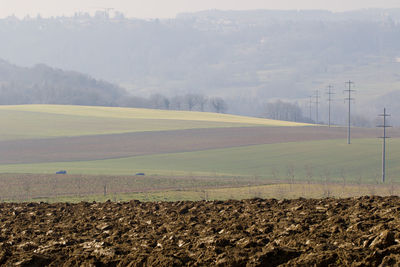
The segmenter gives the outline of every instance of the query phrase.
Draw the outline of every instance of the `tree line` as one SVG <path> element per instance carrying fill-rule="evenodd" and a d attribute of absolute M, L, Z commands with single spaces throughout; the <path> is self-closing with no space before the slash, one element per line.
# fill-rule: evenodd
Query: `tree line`
<path fill-rule="evenodd" d="M 302 108 L 301 108 L 296 101 L 295 103 L 279 100 L 274 101 L 276 102 L 268 102 L 264 104 L 263 110 L 262 117 L 278 120 L 311 123 L 324 123 L 322 119 L 317 122 L 314 119 L 304 115 Z M 351 125 L 359 127 L 374 127 L 374 122 L 364 115 L 357 114 L 353 114 L 351 117 Z M 342 117 L 346 117 L 346 111 L 341 110 L 337 110 L 336 113 Z"/>
<path fill-rule="evenodd" d="M 150 108 L 154 109 L 175 110 L 182 110 L 206 112 L 226 113 L 227 109 L 227 105 L 224 99 L 220 97 L 208 97 L 201 94 L 190 94 L 180 95 L 172 97 L 168 97 L 161 94 L 154 94 L 147 98 L 142 97 L 134 96 L 127 97 L 121 100 L 121 106 L 128 107 Z"/>
<path fill-rule="evenodd" d="M 299 122 L 305 122 L 310 123 L 314 122 L 311 119 L 304 116 L 302 110 L 297 103 L 295 103 L 285 102 L 281 100 L 276 100 L 278 101 L 266 103 L 264 106 L 264 111 L 263 116 L 267 118 L 278 120 L 290 121 Z"/>

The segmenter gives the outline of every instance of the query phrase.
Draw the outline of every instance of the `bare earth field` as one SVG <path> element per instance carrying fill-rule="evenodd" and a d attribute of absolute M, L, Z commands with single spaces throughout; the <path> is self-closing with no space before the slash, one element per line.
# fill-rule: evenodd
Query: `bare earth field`
<path fill-rule="evenodd" d="M 115 202 L 70 204 L 24 203 L 18 204 L 0 203 L 0 264 L 4 266 L 193 266 L 385 266 L 400 264 L 400 197 L 362 197 L 342 199 L 299 199 L 293 200 L 257 199 L 238 201 L 163 202 L 145 202 L 133 201 L 122 203 Z"/>
<path fill-rule="evenodd" d="M 240 127 L 238 128 L 218 128 L 147 132 L 73 137 L 51 138 L 47 139 L 3 141 L 0 142 L 0 164 L 33 163 L 67 161 L 77 161 L 116 158 L 165 153 L 186 152 L 213 149 L 265 144 L 336 139 L 346 138 L 346 128 L 310 127 Z M 352 138 L 373 138 L 380 135 L 379 129 L 363 129 L 353 128 L 352 133 Z M 400 137 L 400 131 L 394 128 L 391 132 L 391 137 Z"/>

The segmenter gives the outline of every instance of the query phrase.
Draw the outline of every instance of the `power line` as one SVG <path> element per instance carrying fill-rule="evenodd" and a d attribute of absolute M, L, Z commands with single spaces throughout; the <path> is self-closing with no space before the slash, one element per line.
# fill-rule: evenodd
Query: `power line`
<path fill-rule="evenodd" d="M 332 95 L 336 93 L 332 92 L 333 87 L 332 85 L 328 85 L 328 93 L 327 91 L 328 99 L 328 124 L 330 128 L 331 124 L 331 109 Z"/>
<path fill-rule="evenodd" d="M 348 126 L 347 143 L 350 144 L 351 142 L 351 134 L 350 130 L 351 118 L 351 101 L 355 99 L 353 98 L 351 98 L 351 93 L 356 91 L 351 89 L 351 86 L 354 86 L 354 82 L 353 82 L 349 80 L 349 81 L 344 84 L 348 85 L 348 89 L 347 89 L 343 91 L 348 93 L 348 98 L 345 98 L 345 102 L 347 99 L 348 103 Z"/>
<path fill-rule="evenodd" d="M 383 117 L 383 125 L 379 125 L 376 127 L 382 127 L 383 129 L 383 136 L 378 138 L 382 138 L 383 139 L 382 156 L 382 179 L 383 183 L 385 182 L 386 170 L 386 139 L 391 137 L 387 137 L 386 134 L 386 128 L 391 127 L 390 125 L 386 125 L 386 117 L 390 116 L 391 115 L 386 113 L 386 108 L 384 108 L 384 110 L 383 114 L 379 114 L 378 116 Z"/>

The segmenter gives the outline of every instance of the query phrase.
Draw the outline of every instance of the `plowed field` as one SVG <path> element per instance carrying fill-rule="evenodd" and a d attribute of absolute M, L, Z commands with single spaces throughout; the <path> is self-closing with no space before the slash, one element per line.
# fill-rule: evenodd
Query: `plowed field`
<path fill-rule="evenodd" d="M 0 203 L 0 264 L 8 266 L 72 266 L 77 265 L 96 266 L 294 266 L 385 266 L 400 262 L 400 197 L 362 197 L 362 198 L 309 200 L 305 199 L 291 200 L 269 200 L 257 199 L 240 201 L 186 202 L 167 202 L 147 203 L 136 201 L 121 203 L 110 202 L 102 203 L 57 204 L 35 203 L 12 204 Z"/>

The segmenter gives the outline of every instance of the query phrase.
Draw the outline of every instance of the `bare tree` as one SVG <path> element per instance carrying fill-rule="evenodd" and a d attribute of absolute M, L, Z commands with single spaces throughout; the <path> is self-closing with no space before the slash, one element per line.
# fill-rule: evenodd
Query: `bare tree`
<path fill-rule="evenodd" d="M 391 196 L 395 195 L 395 187 L 392 177 L 389 177 L 388 192 L 390 196 Z"/>
<path fill-rule="evenodd" d="M 206 96 L 202 95 L 196 95 L 197 99 L 197 103 L 199 110 L 199 111 L 204 112 L 205 110 L 206 105 L 208 101 L 208 98 Z"/>
<path fill-rule="evenodd" d="M 120 101 L 121 106 L 127 107 L 144 108 L 149 108 L 150 106 L 150 102 L 148 99 L 140 97 L 132 96 L 124 98 Z"/>
<path fill-rule="evenodd" d="M 269 103 L 265 104 L 264 109 L 264 113 L 265 117 L 278 120 L 293 121 L 307 121 L 307 119 L 303 117 L 301 108 L 299 107 L 297 103 L 284 102 L 280 100 L 277 101 L 273 103 Z"/>
<path fill-rule="evenodd" d="M 181 96 L 173 96 L 175 97 L 171 98 L 170 103 L 170 108 L 176 110 L 182 110 L 183 108 L 183 100 Z"/>
<path fill-rule="evenodd" d="M 106 178 L 104 178 L 102 179 L 103 185 L 103 195 L 106 196 L 108 191 L 107 192 L 108 188 L 108 183 Z"/>
<path fill-rule="evenodd" d="M 309 188 L 311 187 L 310 183 L 311 185 L 312 178 L 314 174 L 313 170 L 313 166 L 310 164 L 306 164 L 305 167 L 305 173 L 307 181 L 308 186 L 308 190 L 310 193 L 311 189 Z"/>
<path fill-rule="evenodd" d="M 197 100 L 196 95 L 192 94 L 186 94 L 183 99 L 184 99 L 184 103 L 186 107 L 187 110 L 192 111 L 197 104 Z"/>
<path fill-rule="evenodd" d="M 305 167 L 305 172 L 308 185 L 309 183 L 310 185 L 313 175 L 313 166 L 310 164 L 306 164 Z"/>
<path fill-rule="evenodd" d="M 351 123 L 353 126 L 360 127 L 372 127 L 374 122 L 367 117 L 362 115 L 356 114 L 351 116 Z"/>
<path fill-rule="evenodd" d="M 28 179 L 24 179 L 23 182 L 22 186 L 26 194 L 26 199 L 29 199 L 30 197 L 31 188 L 31 184 L 29 180 Z"/>
<path fill-rule="evenodd" d="M 166 110 L 170 109 L 170 100 L 166 97 L 160 94 L 155 94 L 151 96 L 149 101 L 152 108 L 159 109 L 166 109 Z"/>
<path fill-rule="evenodd" d="M 57 177 L 53 177 L 51 181 L 51 189 L 54 196 L 57 197 L 57 189 L 58 181 Z"/>
<path fill-rule="evenodd" d="M 208 100 L 208 98 L 201 94 L 186 94 L 183 98 L 184 106 L 185 104 L 185 109 L 192 111 L 193 110 L 204 111 L 205 109 L 205 105 L 207 104 Z"/>
<path fill-rule="evenodd" d="M 295 172 L 294 165 L 292 164 L 288 165 L 287 166 L 287 176 L 289 180 L 290 184 L 290 190 L 292 190 L 292 186 L 294 182 L 295 178 Z"/>
<path fill-rule="evenodd" d="M 363 179 L 361 174 L 357 177 L 357 181 L 358 187 L 359 195 L 361 195 L 361 187 L 362 179 Z"/>
<path fill-rule="evenodd" d="M 346 183 L 346 177 L 344 169 L 342 168 L 340 171 L 340 176 L 342 180 L 342 195 L 344 198 Z"/>
<path fill-rule="evenodd" d="M 322 175 L 325 181 L 324 186 L 324 197 L 330 197 L 332 193 L 331 190 L 330 185 L 331 187 L 330 180 L 330 172 L 329 170 L 325 168 Z"/>
<path fill-rule="evenodd" d="M 212 97 L 214 98 L 210 98 L 209 102 L 212 109 L 212 111 L 216 112 L 217 113 L 225 113 L 227 108 L 225 101 L 221 98 L 219 97 Z"/>
<path fill-rule="evenodd" d="M 279 170 L 274 166 L 271 171 L 271 174 L 274 180 L 278 180 L 279 178 Z"/>
<path fill-rule="evenodd" d="M 82 188 L 81 181 L 81 177 L 77 177 L 75 180 L 77 189 L 77 193 L 78 197 L 81 197 L 81 186 Z"/>

